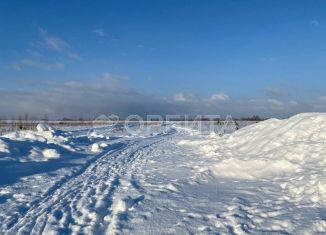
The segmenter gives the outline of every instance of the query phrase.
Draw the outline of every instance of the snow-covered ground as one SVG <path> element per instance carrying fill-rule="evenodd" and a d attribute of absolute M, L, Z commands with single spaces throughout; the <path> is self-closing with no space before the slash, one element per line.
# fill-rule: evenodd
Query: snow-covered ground
<path fill-rule="evenodd" d="M 60 131 L 44 125 L 38 126 L 38 132 L 28 131 L 13 133 L 0 137 L 0 234 L 183 234 L 326 234 L 326 114 L 301 114 L 286 120 L 272 119 L 240 129 L 232 134 L 218 135 L 175 124 L 145 127 L 140 130 L 133 126 L 128 132 L 120 126 L 102 127 L 92 131 L 84 130 Z"/>

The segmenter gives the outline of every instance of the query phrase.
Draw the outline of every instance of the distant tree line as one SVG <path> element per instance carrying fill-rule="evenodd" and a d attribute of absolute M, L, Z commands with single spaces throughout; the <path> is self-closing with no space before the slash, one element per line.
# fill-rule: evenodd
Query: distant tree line
<path fill-rule="evenodd" d="M 241 121 L 257 121 L 257 122 L 266 120 L 266 117 L 265 119 L 260 117 L 259 115 L 254 115 L 251 117 L 245 117 L 238 119 Z"/>

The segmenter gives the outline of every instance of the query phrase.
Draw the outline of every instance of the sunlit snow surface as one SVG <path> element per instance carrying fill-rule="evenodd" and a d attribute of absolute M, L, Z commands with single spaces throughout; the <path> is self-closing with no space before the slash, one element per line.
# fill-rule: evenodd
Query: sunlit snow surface
<path fill-rule="evenodd" d="M 259 234 L 326 234 L 326 114 L 301 114 L 286 120 L 269 120 L 240 129 L 234 133 L 221 136 L 213 133 L 203 132 L 177 124 L 144 127 L 140 130 L 135 127 L 132 133 L 119 126 L 98 128 L 92 131 L 86 130 L 60 131 L 41 125 L 36 132 L 29 131 L 9 134 L 0 138 L 0 234 Z"/>

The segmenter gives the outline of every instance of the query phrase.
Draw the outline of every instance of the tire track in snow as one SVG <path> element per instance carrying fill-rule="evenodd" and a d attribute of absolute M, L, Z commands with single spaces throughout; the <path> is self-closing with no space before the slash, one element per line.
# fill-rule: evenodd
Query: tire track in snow
<path fill-rule="evenodd" d="M 27 213 L 34 208 L 38 207 L 38 206 L 50 197 L 51 197 L 54 192 L 74 178 L 84 173 L 87 169 L 89 167 L 95 162 L 101 158 L 106 157 L 106 155 L 111 154 L 123 148 L 127 145 L 127 141 L 124 142 L 112 144 L 110 148 L 108 149 L 106 153 L 102 154 L 99 154 L 86 161 L 80 168 L 74 170 L 69 174 L 60 179 L 56 182 L 40 196 L 39 196 L 35 198 L 29 203 L 31 205 L 27 209 L 20 211 L 15 214 L 15 217 L 12 217 L 6 221 L 2 226 L 1 224 L 1 229 L 2 233 L 5 233 L 17 224 L 22 217 L 26 216 Z"/>
<path fill-rule="evenodd" d="M 117 149 L 111 151 L 87 163 L 86 166 L 81 169 L 69 177 L 60 182 L 55 185 L 46 193 L 44 197 L 40 199 L 30 207 L 26 214 L 17 221 L 17 224 L 8 230 L 7 234 L 16 234 L 15 231 L 19 231 L 23 234 L 29 234 L 28 230 L 29 231 L 36 231 L 38 234 L 42 232 L 41 226 L 38 226 L 39 228 L 35 230 L 30 229 L 20 229 L 28 227 L 27 224 L 31 227 L 33 227 L 36 221 L 33 219 L 38 216 L 38 222 L 42 224 L 46 222 L 45 218 L 42 219 L 42 215 L 46 215 L 49 211 L 51 207 L 49 204 L 46 208 L 42 205 L 49 203 L 54 206 L 62 200 L 70 197 L 73 198 L 76 196 L 78 188 L 77 186 L 82 187 L 81 182 L 78 182 L 83 175 L 87 175 L 94 170 L 94 167 L 96 167 L 96 162 L 97 162 L 112 155 L 113 156 L 122 149 L 127 147 L 121 144 Z"/>
<path fill-rule="evenodd" d="M 151 137 L 139 140 L 130 141 L 129 143 L 121 144 L 121 146 L 97 158 L 80 171 L 48 192 L 46 196 L 32 205 L 25 215 L 18 220 L 17 224 L 7 231 L 7 234 L 47 234 L 51 232 L 63 234 L 74 233 L 72 234 L 87 233 L 103 233 L 112 221 L 105 221 L 104 218 L 110 218 L 112 213 L 115 213 L 113 209 L 108 210 L 113 204 L 113 194 L 120 185 L 120 177 L 128 171 L 134 160 L 144 155 L 144 150 L 162 141 L 169 135 L 175 132 L 171 132 L 163 135 Z"/>

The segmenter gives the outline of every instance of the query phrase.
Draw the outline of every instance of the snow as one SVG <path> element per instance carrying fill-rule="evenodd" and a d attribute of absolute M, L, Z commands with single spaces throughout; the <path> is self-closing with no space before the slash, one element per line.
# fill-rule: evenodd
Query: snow
<path fill-rule="evenodd" d="M 43 156 L 48 159 L 53 159 L 60 158 L 60 154 L 58 153 L 56 149 L 46 149 L 42 151 Z"/>
<path fill-rule="evenodd" d="M 0 139 L 0 152 L 9 153 L 8 146 L 4 141 Z"/>
<path fill-rule="evenodd" d="M 101 147 L 98 143 L 94 143 L 91 147 L 91 151 L 96 153 L 101 151 Z"/>
<path fill-rule="evenodd" d="M 0 161 L 15 161 L 24 162 L 47 161 L 50 159 L 57 159 L 61 157 L 61 152 L 69 151 L 74 152 L 73 147 L 69 144 L 70 134 L 55 129 L 46 124 L 37 124 L 37 131 L 19 131 L 10 133 L 0 137 L 0 154 Z"/>
<path fill-rule="evenodd" d="M 223 138 L 215 137 L 210 137 L 200 141 L 191 141 L 181 142 L 178 144 L 197 146 L 200 153 L 209 158 L 213 158 L 217 161 L 209 168 L 217 176 L 238 179 L 250 179 L 255 180 L 264 178 L 267 179 L 273 178 L 282 187 L 286 198 L 290 198 L 295 201 L 307 201 L 326 205 L 326 182 L 325 178 L 326 160 L 325 156 L 326 152 L 326 114 L 308 113 L 310 114 L 300 114 L 285 120 L 279 120 L 273 119 L 246 127 L 230 135 L 224 136 Z"/>
<path fill-rule="evenodd" d="M 326 113 L 310 113 L 297 115 L 285 120 L 272 119 L 245 127 L 233 133 L 222 135 L 187 127 L 178 123 L 162 125 L 152 125 L 143 127 L 139 130 L 137 126 L 127 127 L 136 130 L 131 133 L 120 126 L 101 127 L 94 130 L 77 129 L 61 131 L 44 124 L 38 126 L 37 131 L 23 131 L 0 136 L 0 234 L 219 234 L 326 234 Z"/>
<path fill-rule="evenodd" d="M 276 160 L 272 161 L 268 160 L 262 160 L 258 159 L 252 160 L 226 159 L 228 160 L 223 160 L 219 163 L 216 164 L 210 168 L 214 173 L 215 175 L 223 177 L 238 179 L 253 179 L 277 177 L 285 175 L 287 173 L 295 172 L 299 168 L 294 164 L 286 160 Z"/>
<path fill-rule="evenodd" d="M 19 131 L 10 133 L 3 136 L 4 137 L 17 141 L 42 142 L 60 144 L 69 141 L 69 133 L 65 133 L 61 131 L 56 130 L 52 127 L 46 124 L 37 124 L 37 131 Z"/>
<path fill-rule="evenodd" d="M 44 132 L 46 131 L 55 132 L 54 128 L 49 125 L 50 124 L 43 123 L 39 123 L 36 128 L 38 132 Z"/>

